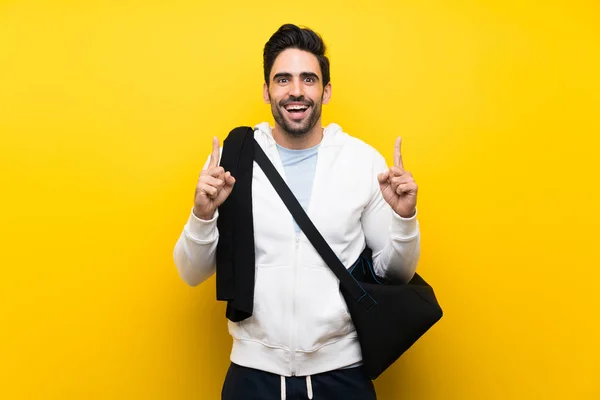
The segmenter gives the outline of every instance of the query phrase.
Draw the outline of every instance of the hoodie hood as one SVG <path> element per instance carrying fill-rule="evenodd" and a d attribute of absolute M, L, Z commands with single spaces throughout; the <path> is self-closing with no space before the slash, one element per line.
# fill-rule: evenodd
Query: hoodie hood
<path fill-rule="evenodd" d="M 340 140 L 342 140 L 348 136 L 339 125 L 332 123 L 324 127 L 324 134 L 323 139 L 320 144 L 321 147 L 327 147 L 338 144 Z M 275 145 L 276 143 L 272 133 L 272 128 L 268 122 L 263 122 L 255 126 L 256 131 L 255 136 L 256 140 L 262 145 L 267 148 Z"/>

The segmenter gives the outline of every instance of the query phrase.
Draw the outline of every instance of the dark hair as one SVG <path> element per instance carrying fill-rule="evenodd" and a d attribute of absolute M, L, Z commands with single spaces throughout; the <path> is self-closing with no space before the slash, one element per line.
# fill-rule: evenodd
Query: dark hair
<path fill-rule="evenodd" d="M 293 48 L 309 52 L 316 56 L 320 65 L 323 82 L 323 86 L 327 85 L 330 81 L 330 70 L 329 59 L 325 56 L 326 48 L 325 44 L 320 36 L 312 30 L 307 28 L 301 28 L 292 24 L 284 24 L 271 37 L 265 45 L 263 53 L 264 78 L 267 85 L 271 82 L 269 78 L 275 60 L 280 53 L 289 48 Z"/>

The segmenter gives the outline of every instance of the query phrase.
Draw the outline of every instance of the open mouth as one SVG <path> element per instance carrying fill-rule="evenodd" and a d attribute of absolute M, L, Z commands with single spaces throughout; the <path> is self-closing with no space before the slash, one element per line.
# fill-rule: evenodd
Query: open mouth
<path fill-rule="evenodd" d="M 292 119 L 297 120 L 304 118 L 307 114 L 310 107 L 309 105 L 303 104 L 288 104 L 283 107 Z"/>

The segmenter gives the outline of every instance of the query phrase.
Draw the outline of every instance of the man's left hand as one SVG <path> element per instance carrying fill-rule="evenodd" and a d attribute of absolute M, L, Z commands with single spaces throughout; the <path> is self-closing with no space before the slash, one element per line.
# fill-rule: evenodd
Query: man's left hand
<path fill-rule="evenodd" d="M 378 180 L 384 199 L 400 217 L 407 218 L 414 216 L 416 209 L 418 187 L 412 176 L 412 174 L 404 169 L 401 152 L 401 138 L 398 137 L 395 144 L 394 153 L 394 165 L 387 171 L 378 175 Z"/>

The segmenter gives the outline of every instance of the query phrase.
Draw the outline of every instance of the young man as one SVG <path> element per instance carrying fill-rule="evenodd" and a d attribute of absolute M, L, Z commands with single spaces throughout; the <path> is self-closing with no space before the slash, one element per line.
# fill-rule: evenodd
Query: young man
<path fill-rule="evenodd" d="M 414 275 L 419 256 L 419 230 L 416 214 L 417 185 L 402 164 L 399 138 L 396 143 L 394 166 L 388 168 L 383 157 L 373 148 L 343 132 L 337 124 L 321 127 L 321 106 L 329 102 L 332 92 L 328 61 L 322 39 L 313 31 L 288 24 L 281 27 L 266 44 L 264 50 L 264 101 L 270 105 L 275 122 L 272 129 L 267 122 L 256 125 L 255 138 L 286 181 L 316 226 L 345 266 L 351 266 L 366 246 L 372 248 L 375 271 L 382 276 L 398 276 L 407 281 Z M 339 290 L 339 282 L 302 232 L 262 171 L 255 164 L 252 176 L 252 200 L 255 264 L 254 292 L 252 315 L 238 322 L 229 321 L 229 331 L 233 338 L 232 361 L 222 391 L 223 399 L 352 399 L 376 399 L 373 383 L 362 373 L 360 347 L 349 313 Z M 174 257 L 180 276 L 190 285 L 198 285 L 214 273 L 219 232 L 217 228 L 218 207 L 231 195 L 236 178 L 219 166 L 220 151 L 218 139 L 214 137 L 212 154 L 198 180 L 193 210 L 175 247 Z"/>

